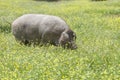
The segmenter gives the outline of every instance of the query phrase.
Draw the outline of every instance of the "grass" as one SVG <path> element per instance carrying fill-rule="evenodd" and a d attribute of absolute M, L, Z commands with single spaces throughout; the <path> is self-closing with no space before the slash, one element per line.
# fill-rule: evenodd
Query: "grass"
<path fill-rule="evenodd" d="M 72 1 L 50 2 L 27 0 L 21 1 L 23 0 L 0 0 L 0 80 L 120 80 L 120 47 L 120 2 L 119 0 L 115 0 L 101 1 L 93 2 L 89 0 Z M 10 23 L 11 23 L 18 17 L 22 15 L 28 13 L 32 13 L 47 14 L 59 16 L 63 18 L 66 21 L 73 31 L 75 31 L 77 35 L 77 39 L 76 42 L 78 46 L 78 50 L 70 50 L 64 49 L 60 47 L 56 47 L 52 46 L 46 47 L 45 46 L 41 47 L 38 46 L 34 47 L 31 45 L 30 47 L 22 45 L 16 42 L 14 37 L 11 32 L 11 28 Z"/>

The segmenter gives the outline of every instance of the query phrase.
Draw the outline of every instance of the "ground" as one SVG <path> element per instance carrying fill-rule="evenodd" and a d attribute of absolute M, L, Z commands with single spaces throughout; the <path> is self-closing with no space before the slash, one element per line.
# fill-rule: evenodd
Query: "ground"
<path fill-rule="evenodd" d="M 87 0 L 78 0 L 51 2 L 40 1 L 30 0 L 0 0 L 0 80 L 55 80 L 120 80 L 120 45 L 120 2 L 119 0 L 97 1 L 98 2 Z M 42 47 L 38 46 L 34 47 L 33 45 L 29 46 L 25 46 L 18 43 L 15 39 L 11 32 L 11 23 L 18 17 L 22 15 L 28 13 L 49 14 L 58 16 L 64 19 L 71 28 L 76 34 L 77 38 L 76 42 L 78 46 L 78 50 L 72 50 L 64 49 L 60 47 L 50 46 L 44 46 Z"/>

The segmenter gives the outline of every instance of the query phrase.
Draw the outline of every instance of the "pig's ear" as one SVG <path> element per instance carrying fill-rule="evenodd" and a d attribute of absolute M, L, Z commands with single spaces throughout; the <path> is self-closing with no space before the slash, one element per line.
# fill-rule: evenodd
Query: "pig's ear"
<path fill-rule="evenodd" d="M 60 44 L 64 44 L 68 41 L 69 37 L 69 35 L 65 32 L 63 32 L 60 37 L 59 42 Z"/>
<path fill-rule="evenodd" d="M 70 37 L 69 36 L 66 32 L 63 32 L 62 35 L 61 35 L 64 40 L 66 40 Z"/>

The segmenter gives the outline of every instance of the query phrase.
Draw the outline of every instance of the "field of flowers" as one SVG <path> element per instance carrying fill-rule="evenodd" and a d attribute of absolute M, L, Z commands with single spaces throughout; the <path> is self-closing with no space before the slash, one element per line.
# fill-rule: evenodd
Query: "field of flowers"
<path fill-rule="evenodd" d="M 96 1 L 98 2 L 87 0 L 76 0 L 66 1 L 50 2 L 31 0 L 0 0 L 0 80 L 120 80 L 120 0 Z M 11 32 L 11 23 L 18 17 L 22 15 L 28 13 L 49 14 L 58 16 L 64 19 L 71 28 L 76 33 L 77 37 L 77 38 L 76 42 L 78 46 L 78 50 L 70 50 L 64 49 L 60 47 L 50 46 L 42 46 L 44 47 L 37 46 L 35 47 L 31 45 L 32 46 L 27 46 L 21 45 L 17 42 Z"/>

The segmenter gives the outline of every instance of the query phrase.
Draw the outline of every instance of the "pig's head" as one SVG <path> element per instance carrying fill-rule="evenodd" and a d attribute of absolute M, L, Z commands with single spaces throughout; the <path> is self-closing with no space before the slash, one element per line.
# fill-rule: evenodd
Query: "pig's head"
<path fill-rule="evenodd" d="M 63 32 L 62 33 L 59 40 L 60 45 L 64 48 L 73 49 L 71 50 L 76 49 L 77 49 L 77 46 L 75 42 L 76 38 L 76 34 L 71 30 L 70 29 Z"/>

